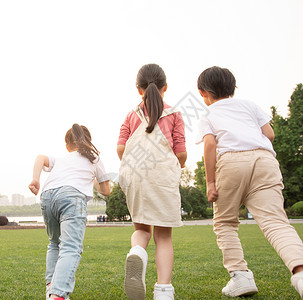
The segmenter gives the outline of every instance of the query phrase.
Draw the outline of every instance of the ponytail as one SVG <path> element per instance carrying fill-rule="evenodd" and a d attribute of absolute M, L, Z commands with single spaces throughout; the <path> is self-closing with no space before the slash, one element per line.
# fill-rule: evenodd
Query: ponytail
<path fill-rule="evenodd" d="M 66 133 L 65 140 L 66 144 L 71 145 L 69 146 L 74 146 L 81 155 L 89 159 L 89 160 L 92 164 L 96 158 L 99 154 L 99 152 L 96 148 L 91 142 L 91 136 L 89 130 L 84 126 L 83 126 L 76 123 L 74 124 L 73 124 L 71 129 Z"/>
<path fill-rule="evenodd" d="M 146 131 L 147 133 L 151 133 L 162 114 L 164 106 L 163 101 L 163 100 L 155 83 L 150 83 L 147 88 L 145 92 L 143 100 L 144 102 L 144 106 L 146 110 L 149 117 L 149 122 L 147 128 L 146 126 Z"/>
<path fill-rule="evenodd" d="M 149 122 L 145 132 L 150 133 L 153 131 L 156 124 L 160 118 L 162 114 L 164 107 L 163 100 L 159 92 L 163 87 L 167 85 L 166 80 L 166 76 L 162 68 L 156 64 L 149 64 L 142 66 L 138 73 L 136 82 L 137 88 L 141 88 L 145 91 L 143 99 L 144 103 L 144 107 L 149 117 Z"/>

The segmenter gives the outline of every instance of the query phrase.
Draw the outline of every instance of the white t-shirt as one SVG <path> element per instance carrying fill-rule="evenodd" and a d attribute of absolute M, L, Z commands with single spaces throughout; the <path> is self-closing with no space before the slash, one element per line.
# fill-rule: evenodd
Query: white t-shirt
<path fill-rule="evenodd" d="M 198 125 L 198 135 L 196 143 L 198 144 L 202 142 L 205 135 L 210 134 L 215 136 L 217 143 L 218 157 L 226 152 L 233 152 L 260 149 L 264 149 L 269 151 L 276 155 L 271 142 L 262 132 L 261 127 L 268 123 L 272 119 L 264 111 L 251 101 L 229 98 L 217 101 L 208 107 L 209 113 L 201 118 Z"/>
<path fill-rule="evenodd" d="M 95 177 L 99 183 L 106 181 L 110 179 L 108 175 L 105 170 L 104 166 L 100 158 L 98 158 L 92 163 L 85 157 L 78 152 L 74 151 L 67 154 L 66 156 L 57 158 L 49 156 L 49 167 L 43 170 L 50 173 L 43 187 L 42 191 L 57 188 L 64 186 L 71 186 L 75 188 L 87 196 L 87 200 L 93 199 L 93 186 Z"/>

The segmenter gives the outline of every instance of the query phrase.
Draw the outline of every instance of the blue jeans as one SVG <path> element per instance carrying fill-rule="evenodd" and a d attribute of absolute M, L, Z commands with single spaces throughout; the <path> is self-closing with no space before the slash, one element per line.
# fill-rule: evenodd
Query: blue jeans
<path fill-rule="evenodd" d="M 65 186 L 58 188 L 45 191 L 41 194 L 41 207 L 44 220 L 49 238 L 49 242 L 46 259 L 46 284 L 51 283 L 50 294 L 54 294 L 66 298 L 73 291 L 75 284 L 75 273 L 79 265 L 83 248 L 83 242 L 86 224 L 86 196 L 71 186 Z"/>

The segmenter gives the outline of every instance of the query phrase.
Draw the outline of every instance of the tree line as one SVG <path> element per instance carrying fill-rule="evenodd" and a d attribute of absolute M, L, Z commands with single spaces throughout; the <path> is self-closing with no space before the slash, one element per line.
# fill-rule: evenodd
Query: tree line
<path fill-rule="evenodd" d="M 298 84 L 292 95 L 288 105 L 288 116 L 285 118 L 278 114 L 276 107 L 271 107 L 272 115 L 272 122 L 271 124 L 275 133 L 275 139 L 273 143 L 274 148 L 277 154 L 277 158 L 280 164 L 281 171 L 283 176 L 284 188 L 283 193 L 285 200 L 285 208 L 291 208 L 295 203 L 303 201 L 303 147 L 302 149 L 303 141 L 303 84 Z"/>
<path fill-rule="evenodd" d="M 285 187 L 283 193 L 285 200 L 285 207 L 288 213 L 294 212 L 293 207 L 302 207 L 302 216 L 303 212 L 303 112 L 303 85 L 299 83 L 291 96 L 288 105 L 288 114 L 285 118 L 278 114 L 277 107 L 271 107 L 272 117 L 271 125 L 275 133 L 275 138 L 273 145 L 279 161 Z M 182 169 L 180 184 L 181 204 L 183 218 L 207 218 L 212 217 L 212 209 L 206 198 L 206 185 L 204 161 L 202 156 L 202 160 L 197 162 L 197 167 L 194 171 L 194 175 L 189 168 Z M 127 208 L 125 196 L 118 183 L 113 183 L 111 194 L 105 198 L 106 204 L 106 214 L 110 220 L 129 220 L 130 216 Z M 239 210 L 244 212 L 244 216 L 248 214 L 243 207 Z"/>

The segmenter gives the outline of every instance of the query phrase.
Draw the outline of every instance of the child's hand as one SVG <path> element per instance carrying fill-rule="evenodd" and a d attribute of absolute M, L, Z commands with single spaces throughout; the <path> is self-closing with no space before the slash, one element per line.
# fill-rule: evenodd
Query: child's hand
<path fill-rule="evenodd" d="M 209 202 L 215 202 L 217 200 L 218 196 L 218 191 L 217 193 L 215 182 L 211 183 L 208 183 L 207 186 L 207 197 Z"/>
<path fill-rule="evenodd" d="M 37 195 L 39 191 L 40 188 L 40 184 L 38 180 L 34 179 L 33 179 L 29 186 L 30 191 L 34 194 Z"/>

